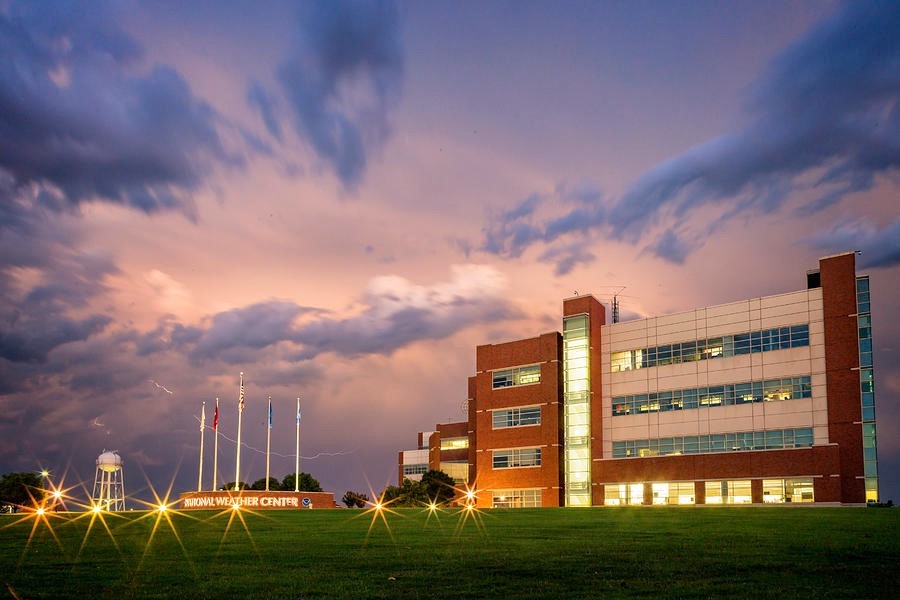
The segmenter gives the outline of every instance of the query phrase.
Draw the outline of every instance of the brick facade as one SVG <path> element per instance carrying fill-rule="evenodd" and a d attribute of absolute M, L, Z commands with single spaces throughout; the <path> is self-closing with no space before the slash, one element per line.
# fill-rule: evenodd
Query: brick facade
<path fill-rule="evenodd" d="M 841 501 L 847 503 L 865 503 L 865 492 L 861 413 L 861 395 L 859 373 L 859 354 L 857 320 L 855 254 L 850 253 L 820 260 L 821 283 L 823 291 L 823 300 L 826 354 L 826 383 L 828 391 L 828 418 L 829 440 L 840 448 L 840 459 Z"/>
<path fill-rule="evenodd" d="M 478 346 L 476 353 L 476 376 L 470 379 L 471 394 L 469 404 L 471 430 L 477 433 L 470 441 L 470 460 L 475 466 L 474 488 L 487 491 L 478 497 L 478 507 L 490 507 L 492 500 L 490 490 L 505 489 L 541 489 L 542 506 L 560 506 L 563 485 L 560 446 L 561 431 L 561 335 L 555 332 L 528 339 L 501 344 Z M 541 406 L 541 425 L 493 430 L 493 410 L 524 406 Z M 493 449 L 541 448 L 541 466 L 500 469 L 493 469 Z M 535 364 L 540 364 L 540 383 L 493 389 L 493 371 Z"/>
<path fill-rule="evenodd" d="M 866 501 L 864 470 L 857 320 L 855 256 L 851 253 L 821 259 L 818 274 L 812 271 L 808 279 L 810 288 L 822 287 L 819 321 L 824 341 L 808 364 L 824 365 L 824 388 L 819 392 L 820 412 L 827 404 L 827 440 L 823 417 L 809 424 L 819 428 L 813 447 L 622 458 L 604 457 L 604 418 L 611 418 L 601 402 L 604 377 L 609 377 L 613 386 L 616 380 L 605 371 L 601 343 L 606 317 L 605 307 L 590 295 L 563 300 L 563 318 L 581 315 L 589 317 L 591 505 L 604 505 L 605 485 L 643 484 L 645 503 L 652 503 L 652 483 L 693 483 L 694 503 L 706 503 L 706 481 L 750 481 L 749 496 L 755 504 L 764 502 L 764 479 L 811 479 L 816 502 L 862 503 Z M 478 489 L 477 506 L 491 507 L 493 490 L 540 490 L 542 506 L 565 506 L 565 426 L 563 336 L 555 332 L 520 340 L 476 347 L 476 374 L 468 379 L 468 422 L 438 425 L 430 440 L 430 468 L 439 468 L 442 460 L 468 460 L 470 488 Z M 493 428 L 493 412 L 499 409 L 540 406 L 541 424 Z M 494 450 L 541 448 L 541 466 L 494 468 Z M 540 364 L 540 382 L 493 388 L 493 375 L 495 371 Z M 441 438 L 469 435 L 469 450 L 440 451 Z M 811 367 L 802 374 L 822 378 L 821 367 Z"/>

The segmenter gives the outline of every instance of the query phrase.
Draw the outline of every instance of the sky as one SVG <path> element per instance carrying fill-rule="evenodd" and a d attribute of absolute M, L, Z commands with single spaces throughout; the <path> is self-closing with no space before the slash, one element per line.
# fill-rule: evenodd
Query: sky
<path fill-rule="evenodd" d="M 328 2 L 0 2 L 0 472 L 46 469 L 91 487 L 97 454 L 118 449 L 125 461 L 126 492 L 147 498 L 148 489 L 196 490 L 202 402 L 209 427 L 219 397 L 219 483 L 234 480 L 239 374 L 244 373 L 242 480 L 265 477 L 266 397 L 273 397 L 272 476 L 294 472 L 295 398 L 302 397 L 301 466 L 337 495 L 396 483 L 398 450 L 416 447 L 416 432 L 464 419 L 468 376 L 474 374 L 476 345 L 531 337 L 561 328 L 561 301 L 577 290 L 607 303 L 618 290 L 624 320 L 803 289 L 820 256 L 859 249 L 857 269 L 871 277 L 879 464 L 882 499 L 900 499 L 900 232 L 900 5 L 896 2 Z M 204 489 L 212 486 L 212 431 L 206 430 Z"/>

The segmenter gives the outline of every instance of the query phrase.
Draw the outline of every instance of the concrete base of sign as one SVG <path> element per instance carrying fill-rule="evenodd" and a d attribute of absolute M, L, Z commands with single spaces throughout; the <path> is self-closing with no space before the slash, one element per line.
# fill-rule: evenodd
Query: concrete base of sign
<path fill-rule="evenodd" d="M 212 491 L 190 492 L 180 494 L 180 509 L 226 509 L 236 506 L 253 510 L 337 508 L 333 493 L 321 492 L 263 491 L 247 490 L 238 491 Z"/>

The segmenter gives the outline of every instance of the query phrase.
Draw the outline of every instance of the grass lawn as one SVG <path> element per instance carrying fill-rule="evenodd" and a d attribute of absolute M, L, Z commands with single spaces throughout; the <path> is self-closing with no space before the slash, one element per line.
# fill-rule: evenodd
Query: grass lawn
<path fill-rule="evenodd" d="M 409 509 L 385 515 L 390 529 L 361 510 L 273 511 L 251 514 L 241 510 L 246 526 L 229 512 L 197 511 L 170 515 L 175 533 L 164 516 L 156 526 L 158 513 L 132 512 L 106 516 L 103 521 L 72 512 L 50 520 L 55 538 L 44 522 L 20 521 L 18 516 L 0 516 L 0 578 L 12 598 L 128 598 L 215 597 L 304 598 L 316 597 L 577 598 L 619 596 L 671 597 L 890 598 L 900 597 L 900 511 L 888 509 L 769 507 L 625 508 L 496 510 L 465 520 L 454 510 L 435 514 Z"/>

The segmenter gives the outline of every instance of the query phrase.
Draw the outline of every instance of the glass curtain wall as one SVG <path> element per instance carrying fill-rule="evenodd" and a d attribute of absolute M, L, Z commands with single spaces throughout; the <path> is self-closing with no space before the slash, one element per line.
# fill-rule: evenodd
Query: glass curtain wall
<path fill-rule="evenodd" d="M 589 319 L 586 314 L 564 318 L 563 339 L 565 471 L 566 506 L 591 506 L 590 390 L 589 337 Z"/>
<path fill-rule="evenodd" d="M 869 278 L 865 276 L 857 278 L 856 284 L 857 292 L 857 304 L 858 336 L 860 362 L 861 408 L 863 428 L 863 443 L 865 484 L 866 502 L 877 502 L 879 498 L 878 485 L 874 388 L 874 382 L 872 356 L 872 335 L 870 305 Z"/>

